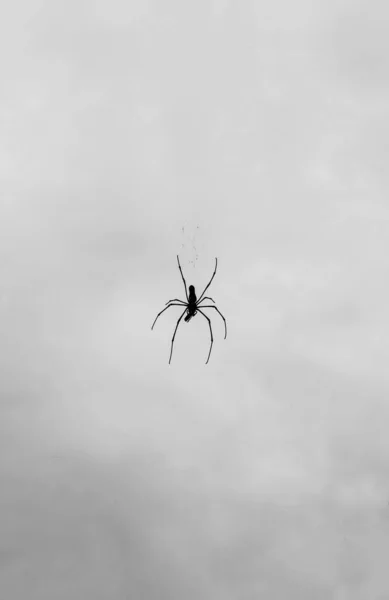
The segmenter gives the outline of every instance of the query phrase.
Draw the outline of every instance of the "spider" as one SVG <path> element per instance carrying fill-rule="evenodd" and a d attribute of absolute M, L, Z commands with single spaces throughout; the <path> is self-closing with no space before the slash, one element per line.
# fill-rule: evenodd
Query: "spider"
<path fill-rule="evenodd" d="M 205 292 L 209 287 L 216 273 L 217 267 L 217 257 L 216 260 L 215 269 L 211 278 L 208 284 L 205 288 L 198 300 L 197 298 L 193 284 L 189 286 L 189 295 L 188 292 L 186 282 L 184 278 L 179 259 L 177 254 L 177 259 L 178 265 L 184 285 L 187 300 L 186 302 L 177 298 L 169 301 L 165 304 L 168 305 L 157 315 L 151 328 L 152 330 L 160 315 L 166 310 L 172 306 L 178 306 L 185 307 L 185 309 L 179 318 L 176 325 L 171 342 L 171 348 L 169 360 L 169 364 L 170 364 L 172 356 L 174 341 L 178 327 L 185 313 L 187 313 L 184 320 L 188 322 L 199 312 L 208 322 L 210 330 L 211 342 L 207 360 L 205 364 L 207 364 L 209 360 L 213 343 L 213 336 L 211 322 L 210 318 L 200 309 L 209 308 L 213 308 L 218 312 L 224 321 L 225 333 L 224 339 L 226 339 L 227 333 L 227 329 L 226 320 L 216 306 L 212 305 L 206 305 L 200 304 L 205 300 L 209 300 L 215 303 L 215 302 L 212 298 L 204 296 Z"/>

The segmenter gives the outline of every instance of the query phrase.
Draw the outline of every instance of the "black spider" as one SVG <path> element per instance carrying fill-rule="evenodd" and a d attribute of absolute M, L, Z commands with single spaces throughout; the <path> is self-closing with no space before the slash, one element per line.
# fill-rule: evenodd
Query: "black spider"
<path fill-rule="evenodd" d="M 211 343 L 208 356 L 206 363 L 207 364 L 209 360 L 213 343 L 213 336 L 210 318 L 201 310 L 205 308 L 213 308 L 218 312 L 224 321 L 225 331 L 225 340 L 227 335 L 227 331 L 226 320 L 216 306 L 210 305 L 201 305 L 201 309 L 200 308 L 200 304 L 207 299 L 214 302 L 213 298 L 203 296 L 210 285 L 216 273 L 217 267 L 217 258 L 214 272 L 211 279 L 198 300 L 196 297 L 194 285 L 189 285 L 189 296 L 188 293 L 187 288 L 180 264 L 178 254 L 177 256 L 178 265 L 185 288 L 185 290 L 187 301 L 176 299 L 171 300 L 166 303 L 168 305 L 157 315 L 151 328 L 153 328 L 159 316 L 166 310 L 172 306 L 178 306 L 185 307 L 184 311 L 178 319 L 171 342 L 171 349 L 169 363 L 170 365 L 173 350 L 173 346 L 176 333 L 179 324 L 186 312 L 185 322 L 189 322 L 191 318 L 195 316 L 198 312 L 203 315 L 205 319 L 207 319 L 209 325 L 211 338 Z"/>

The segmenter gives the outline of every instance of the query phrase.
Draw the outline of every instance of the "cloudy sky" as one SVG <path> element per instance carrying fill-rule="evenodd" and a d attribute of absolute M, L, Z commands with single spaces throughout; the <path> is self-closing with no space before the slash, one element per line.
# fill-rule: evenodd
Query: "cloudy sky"
<path fill-rule="evenodd" d="M 387 560 L 389 553 L 389 317 L 389 7 L 380 0 L 197 0 L 70 0 L 66 2 L 19 0 L 3 8 L 0 23 L 0 317 L 0 596 L 9 600 L 319 600 L 386 600 L 389 596 Z M 219 269 L 209 292 L 228 321 L 227 341 L 219 315 L 211 314 L 215 341 L 208 366 L 209 329 L 201 315 L 178 329 L 172 363 L 168 365 L 171 335 L 181 309 L 171 307 L 150 331 L 152 322 L 167 300 L 184 295 L 175 256 L 179 253 L 187 281 L 199 289 L 208 282 L 218 256 Z"/>

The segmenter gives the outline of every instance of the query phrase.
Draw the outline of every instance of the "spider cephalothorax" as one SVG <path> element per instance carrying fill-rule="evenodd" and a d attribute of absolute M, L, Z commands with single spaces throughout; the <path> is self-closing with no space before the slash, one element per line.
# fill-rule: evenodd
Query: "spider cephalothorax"
<path fill-rule="evenodd" d="M 216 260 L 215 269 L 211 279 L 199 298 L 197 299 L 194 286 L 192 285 L 189 286 L 189 295 L 180 264 L 178 254 L 177 256 L 178 265 L 184 285 L 187 302 L 176 298 L 167 302 L 167 306 L 159 313 L 155 319 L 151 329 L 153 328 L 159 316 L 166 310 L 172 306 L 178 306 L 185 307 L 184 311 L 178 319 L 171 343 L 171 349 L 169 363 L 170 365 L 173 350 L 173 346 L 176 333 L 179 324 L 185 314 L 186 314 L 184 321 L 188 322 L 199 312 L 208 322 L 210 330 L 211 342 L 208 357 L 206 363 L 207 364 L 209 360 L 213 343 L 213 336 L 211 322 L 210 318 L 200 309 L 209 308 L 213 308 L 218 312 L 224 321 L 225 333 L 225 339 L 227 335 L 227 328 L 225 319 L 216 306 L 212 305 L 203 305 L 202 302 L 207 299 L 214 302 L 212 298 L 204 296 L 205 292 L 209 287 L 216 273 L 217 267 L 217 257 Z"/>

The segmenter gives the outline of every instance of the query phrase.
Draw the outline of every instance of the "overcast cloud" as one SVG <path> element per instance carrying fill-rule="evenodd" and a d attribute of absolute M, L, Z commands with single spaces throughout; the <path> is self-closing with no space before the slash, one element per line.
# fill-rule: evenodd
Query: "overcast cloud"
<path fill-rule="evenodd" d="M 389 8 L 386 1 L 348 0 L 208 0 L 19 1 L 4 6 L 0 23 L 0 320 L 0 598 L 11 600 L 386 600 L 389 596 L 388 558 L 389 554 L 389 317 Z M 228 321 L 227 341 L 219 315 L 211 313 L 215 341 L 208 366 L 209 329 L 201 315 L 178 329 L 172 363 L 168 365 L 171 335 L 180 311 L 172 307 L 150 331 L 153 320 L 168 299 L 185 295 L 175 259 L 179 252 L 186 279 L 198 290 L 208 282 L 218 256 L 219 269 L 209 292 Z"/>

